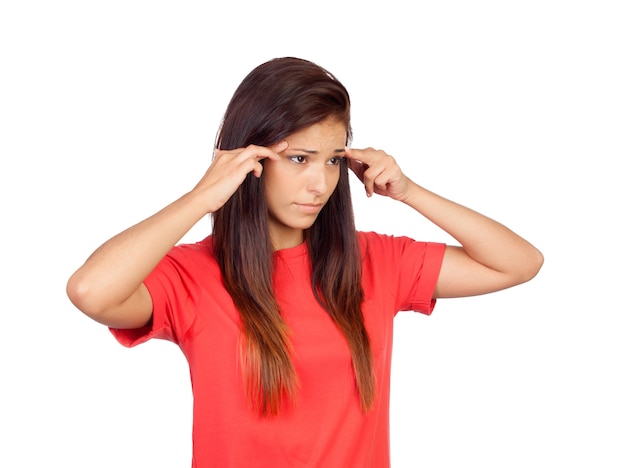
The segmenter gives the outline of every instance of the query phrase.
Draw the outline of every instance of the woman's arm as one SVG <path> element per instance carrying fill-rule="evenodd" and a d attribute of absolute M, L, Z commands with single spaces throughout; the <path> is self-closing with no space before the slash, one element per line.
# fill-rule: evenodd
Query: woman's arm
<path fill-rule="evenodd" d="M 143 281 L 167 253 L 203 216 L 220 208 L 242 183 L 246 175 L 251 172 L 260 177 L 263 168 L 259 161 L 265 158 L 279 159 L 277 152 L 285 149 L 287 143 L 282 143 L 270 149 L 256 146 L 230 151 L 216 151 L 215 159 L 204 176 L 194 189 L 152 216 L 122 232 L 101 245 L 70 278 L 67 284 L 67 295 L 77 308 L 96 321 L 115 328 L 135 328 L 143 326 L 150 321 L 152 314 L 152 301 Z"/>
<path fill-rule="evenodd" d="M 434 297 L 458 297 L 489 293 L 526 282 L 537 274 L 543 263 L 543 256 L 533 245 L 500 223 L 466 207 L 446 199 L 423 188 L 404 175 L 392 157 L 381 151 L 369 148 L 365 150 L 348 149 L 347 155 L 350 159 L 350 167 L 363 182 L 368 196 L 377 193 L 406 203 L 449 234 L 460 243 L 460 247 L 447 246 Z"/>
<path fill-rule="evenodd" d="M 190 192 L 152 216 L 115 236 L 100 246 L 70 278 L 67 285 L 67 293 L 70 299 L 77 308 L 96 321 L 115 328 L 135 328 L 143 326 L 150 320 L 152 312 L 152 302 L 143 281 L 165 255 L 200 218 L 205 214 L 200 197 Z"/>

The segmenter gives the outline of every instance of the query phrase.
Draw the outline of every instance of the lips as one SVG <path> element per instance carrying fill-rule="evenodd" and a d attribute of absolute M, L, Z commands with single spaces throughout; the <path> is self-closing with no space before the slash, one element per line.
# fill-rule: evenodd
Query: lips
<path fill-rule="evenodd" d="M 295 206 L 300 210 L 305 213 L 312 214 L 317 214 L 322 209 L 324 205 L 320 203 L 321 204 L 316 204 L 310 203 L 312 204 L 304 203 L 295 203 Z"/>

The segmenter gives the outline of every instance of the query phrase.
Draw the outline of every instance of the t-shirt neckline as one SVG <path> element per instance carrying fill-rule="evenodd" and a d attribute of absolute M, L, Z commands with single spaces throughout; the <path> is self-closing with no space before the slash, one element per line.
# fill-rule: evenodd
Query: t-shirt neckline
<path fill-rule="evenodd" d="M 307 245 L 306 240 L 300 244 L 296 246 L 289 248 L 281 249 L 274 252 L 274 256 L 278 258 L 282 258 L 284 259 L 289 258 L 293 258 L 301 256 L 307 254 Z"/>

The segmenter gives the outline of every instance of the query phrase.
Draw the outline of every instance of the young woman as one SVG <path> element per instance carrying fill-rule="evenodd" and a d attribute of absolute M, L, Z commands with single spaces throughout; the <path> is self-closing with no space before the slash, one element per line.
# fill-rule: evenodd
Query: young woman
<path fill-rule="evenodd" d="M 79 310 L 108 327 L 122 344 L 130 347 L 155 337 L 177 342 L 189 362 L 194 398 L 193 467 L 389 467 L 388 410 L 393 318 L 400 309 L 430 314 L 437 298 L 485 294 L 523 283 L 536 275 L 544 260 L 539 250 L 496 221 L 426 190 L 408 178 L 385 151 L 351 148 L 350 103 L 346 89 L 334 76 L 314 63 L 294 58 L 281 58 L 260 65 L 241 82 L 225 112 L 212 163 L 198 185 L 159 212 L 107 241 L 70 277 L 66 292 Z M 454 237 L 460 246 L 420 242 L 407 238 L 355 231 L 349 184 L 349 169 L 361 179 L 369 196 L 376 193 L 406 204 Z M 213 234 L 196 244 L 177 244 L 186 232 L 208 213 L 213 216 Z"/>

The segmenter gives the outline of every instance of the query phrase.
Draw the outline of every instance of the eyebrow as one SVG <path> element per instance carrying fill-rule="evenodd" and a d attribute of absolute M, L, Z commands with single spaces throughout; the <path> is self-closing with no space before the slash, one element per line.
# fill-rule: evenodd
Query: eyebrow
<path fill-rule="evenodd" d="M 303 152 L 309 154 L 317 154 L 320 152 L 316 150 L 305 149 L 299 148 L 289 148 L 289 150 L 294 151 L 298 151 Z M 334 149 L 334 153 L 343 153 L 345 152 L 345 148 Z"/>

